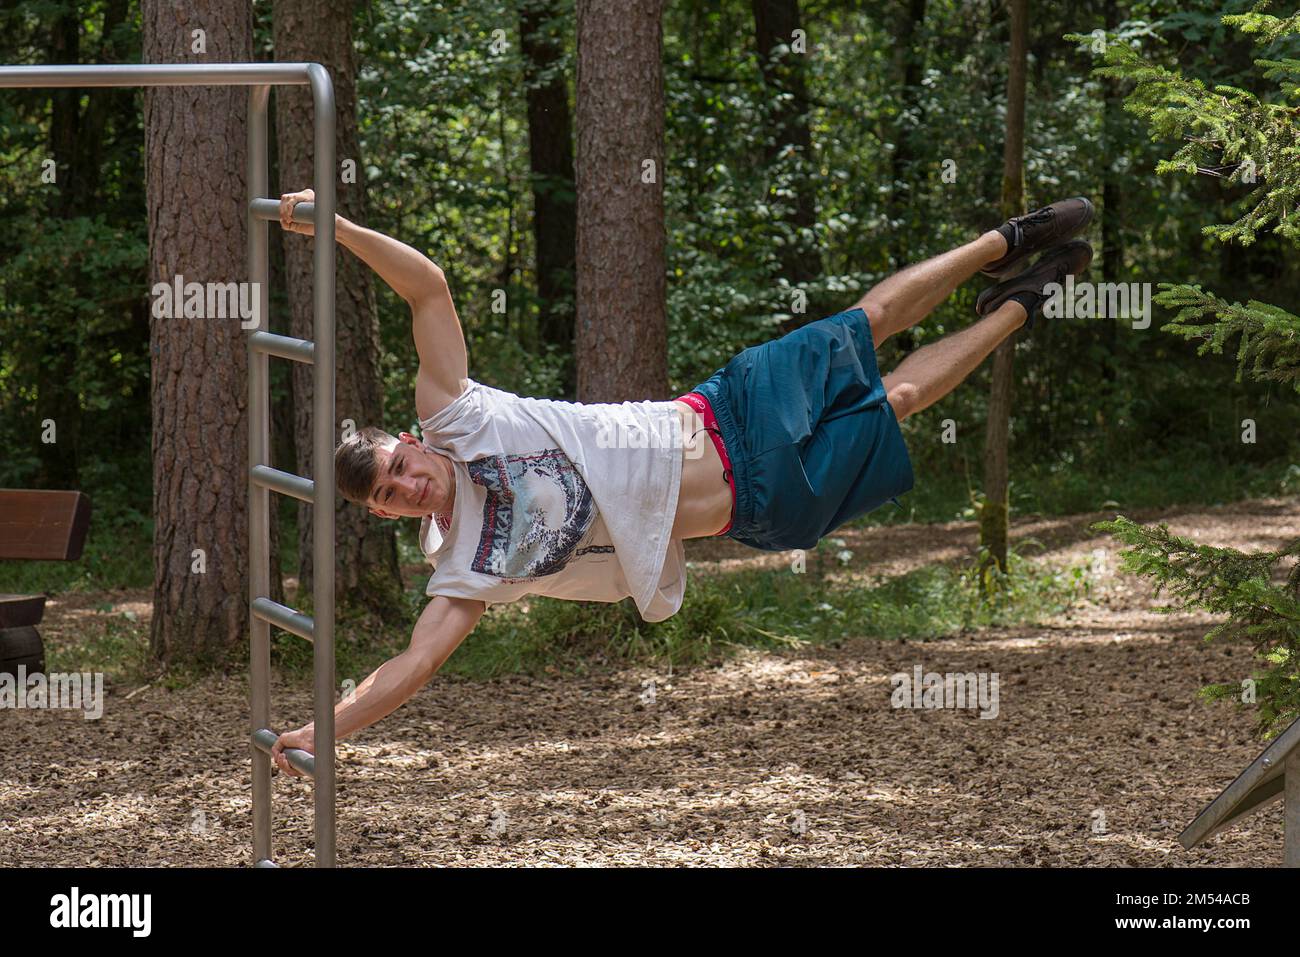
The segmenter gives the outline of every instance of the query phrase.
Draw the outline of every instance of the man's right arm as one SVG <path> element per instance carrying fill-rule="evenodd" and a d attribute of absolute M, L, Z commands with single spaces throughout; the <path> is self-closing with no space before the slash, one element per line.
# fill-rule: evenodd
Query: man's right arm
<path fill-rule="evenodd" d="M 475 627 L 486 606 L 478 600 L 436 596 L 429 603 L 414 627 L 408 650 L 385 662 L 362 682 L 350 696 L 335 706 L 335 739 L 341 739 L 382 719 L 408 700 L 431 678 Z M 282 734 L 272 749 L 272 758 L 282 771 L 292 776 L 302 776 L 282 755 L 284 748 L 300 748 L 316 754 L 315 728 L 314 721 L 295 731 Z"/>
<path fill-rule="evenodd" d="M 444 273 L 434 262 L 410 246 L 376 231 L 355 224 L 340 215 L 336 215 L 336 240 L 374 270 L 410 307 L 412 314 L 412 335 L 419 359 L 416 387 L 416 409 L 420 420 L 429 417 L 450 403 L 464 391 L 468 384 L 467 353 L 463 332 Z M 314 191 L 305 190 L 281 196 L 281 227 L 288 231 L 314 236 L 314 226 L 309 223 L 297 223 L 292 220 L 292 209 L 297 202 L 314 202 Z"/>

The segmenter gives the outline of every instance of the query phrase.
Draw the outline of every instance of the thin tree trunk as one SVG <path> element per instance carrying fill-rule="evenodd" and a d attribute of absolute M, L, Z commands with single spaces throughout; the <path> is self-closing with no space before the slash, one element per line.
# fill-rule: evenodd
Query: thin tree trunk
<path fill-rule="evenodd" d="M 891 258 L 895 269 L 905 268 L 916 252 L 909 245 L 909 231 L 906 227 L 912 207 L 912 166 L 915 161 L 914 132 L 921 124 L 920 117 L 913 121 L 909 115 L 919 109 L 919 95 L 925 60 L 924 49 L 917 46 L 917 36 L 926 16 L 927 0 L 899 0 L 896 10 L 893 52 L 894 74 L 899 84 L 898 95 L 902 105 L 894 137 L 895 148 L 890 160 L 891 186 L 889 207 L 891 226 Z"/>
<path fill-rule="evenodd" d="M 562 397 L 572 398 L 577 394 L 573 356 L 575 332 L 573 299 L 575 284 L 577 219 L 575 197 L 573 132 L 566 75 L 562 72 L 563 46 L 559 33 L 560 11 L 557 0 L 520 0 L 520 34 L 524 60 L 533 202 L 533 232 L 535 248 L 539 338 L 542 344 L 556 348 L 564 360 L 561 376 Z"/>
<path fill-rule="evenodd" d="M 246 635 L 248 595 L 246 341 L 239 319 L 150 318 L 153 433 L 154 599 L 151 642 L 154 654 L 169 664 L 214 662 L 236 656 Z M 245 178 L 247 90 L 241 87 L 157 87 L 146 90 L 144 100 L 146 182 L 149 216 L 150 282 L 170 284 L 178 273 L 187 282 L 233 282 L 245 279 Z M 253 60 L 250 6 L 242 0 L 205 3 L 201 19 L 183 0 L 143 0 L 143 61 L 151 63 L 195 62 L 201 56 L 191 52 L 192 30 L 205 30 L 208 62 Z"/>
<path fill-rule="evenodd" d="M 782 218 L 792 235 L 792 240 L 780 247 L 779 256 L 782 277 L 792 285 L 805 284 L 817 278 L 821 270 L 820 256 L 812 231 L 817 220 L 812 165 L 812 140 L 808 117 L 809 107 L 805 76 L 806 54 L 790 50 L 782 54 L 776 52 L 779 46 L 793 46 L 795 31 L 803 27 L 798 0 L 751 0 L 758 56 L 764 83 L 769 92 L 772 128 L 764 138 L 764 164 L 768 186 L 764 201 L 773 201 L 782 207 Z M 792 151 L 794 155 L 793 200 L 778 199 L 775 195 L 776 166 L 784 164 L 783 156 Z M 818 317 L 818 309 L 810 309 L 790 325 L 796 326 Z"/>
<path fill-rule="evenodd" d="M 1010 417 L 1013 394 L 1013 362 L 1015 339 L 1011 336 L 995 350 L 986 434 L 984 473 L 985 500 L 980 515 L 981 544 L 988 550 L 989 557 L 1004 573 L 1008 566 L 1009 500 L 1009 449 Z M 1019 215 L 1024 209 L 1024 147 L 1026 68 L 1028 32 L 1027 0 L 1009 0 L 1011 33 L 1007 93 L 1006 128 L 1001 204 L 1003 216 Z"/>
<path fill-rule="evenodd" d="M 1110 77 L 1103 79 L 1104 101 L 1104 155 L 1105 159 L 1102 212 L 1103 278 L 1106 282 L 1117 283 L 1122 281 L 1124 254 L 1122 227 L 1124 216 L 1122 178 L 1117 166 L 1124 152 L 1118 136 L 1124 116 L 1123 109 L 1124 94 L 1122 81 Z M 1115 357 L 1118 341 L 1119 320 L 1111 316 L 1103 325 L 1105 340 L 1101 372 L 1105 381 L 1113 386 L 1116 376 Z M 1120 23 L 1117 0 L 1107 0 L 1105 7 L 1107 29 L 1116 29 Z"/>
<path fill-rule="evenodd" d="M 664 136 L 664 94 L 662 68 L 662 0 L 577 0 L 577 175 L 578 197 L 577 270 L 577 380 L 580 401 L 603 402 L 664 398 L 667 392 L 665 217 L 663 194 Z"/>
<path fill-rule="evenodd" d="M 352 38 L 354 0 L 275 0 L 272 10 L 276 59 L 283 62 L 316 61 L 327 67 L 334 83 L 337 112 L 338 210 L 343 217 L 362 224 L 366 223 L 365 179 L 357 128 L 356 68 Z M 337 260 L 336 329 L 337 369 L 335 430 L 340 439 L 344 422 L 350 419 L 356 429 L 384 421 L 378 316 L 370 269 L 350 252 L 340 249 Z M 402 588 L 393 525 L 339 499 L 336 510 L 336 598 L 341 605 L 363 607 L 388 616 L 400 613 Z M 280 87 L 276 92 L 276 124 L 280 179 L 279 193 L 311 187 L 313 180 L 313 107 L 307 87 Z M 290 309 L 290 335 L 313 339 L 312 254 L 315 240 L 286 234 L 283 244 Z M 311 474 L 313 448 L 311 419 L 313 382 L 311 366 L 293 365 L 294 436 L 299 474 Z M 300 595 L 311 594 L 313 542 L 312 506 L 301 505 L 298 515 Z M 345 165 L 356 175 L 342 176 Z"/>

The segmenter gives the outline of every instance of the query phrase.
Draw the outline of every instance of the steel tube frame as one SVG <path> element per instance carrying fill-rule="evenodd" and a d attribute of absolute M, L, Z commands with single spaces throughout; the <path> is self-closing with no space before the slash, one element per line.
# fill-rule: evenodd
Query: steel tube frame
<path fill-rule="evenodd" d="M 315 623 L 313 618 L 265 597 L 258 597 L 252 603 L 252 611 L 254 616 L 283 630 L 294 634 L 310 642 L 314 641 Z"/>
<path fill-rule="evenodd" d="M 251 201 L 251 209 L 257 218 L 269 221 L 279 221 L 279 201 L 271 198 L 256 198 Z M 300 202 L 295 205 L 292 212 L 292 221 L 299 223 L 314 223 L 316 203 Z"/>
<path fill-rule="evenodd" d="M 315 756 L 311 766 L 314 780 L 316 866 L 333 866 L 335 859 L 334 621 L 335 515 L 334 469 L 335 367 L 335 144 L 336 110 L 333 86 L 326 68 L 316 63 L 191 64 L 0 66 L 0 88 L 127 87 L 236 85 L 249 87 L 246 220 L 249 281 L 256 283 L 263 317 L 269 314 L 267 223 L 255 210 L 254 201 L 269 199 L 267 109 L 271 85 L 308 85 L 311 89 L 314 108 L 314 209 L 300 212 L 316 221 L 313 263 L 313 341 L 307 361 L 301 339 L 279 352 L 265 348 L 277 340 L 248 341 L 249 421 L 248 463 L 250 560 L 249 590 L 251 733 L 254 849 L 253 864 L 271 864 L 270 757 L 259 744 L 269 733 L 269 623 L 253 611 L 254 601 L 270 598 L 269 489 L 252 478 L 253 467 L 270 466 L 268 353 L 313 363 L 313 438 L 314 700 Z M 265 202 L 255 207 L 265 213 Z"/>
<path fill-rule="evenodd" d="M 1290 754 L 1284 766 L 1284 855 L 1283 866 L 1289 868 L 1300 868 L 1300 748 Z"/>
<path fill-rule="evenodd" d="M 289 496 L 311 504 L 315 502 L 314 482 L 292 473 L 285 472 L 266 466 L 254 465 L 251 470 L 251 478 L 254 483 L 265 487 L 280 494 Z"/>
<path fill-rule="evenodd" d="M 314 342 L 261 331 L 254 331 L 249 336 L 250 345 L 260 351 L 271 355 L 293 360 L 306 364 L 314 363 Z"/>

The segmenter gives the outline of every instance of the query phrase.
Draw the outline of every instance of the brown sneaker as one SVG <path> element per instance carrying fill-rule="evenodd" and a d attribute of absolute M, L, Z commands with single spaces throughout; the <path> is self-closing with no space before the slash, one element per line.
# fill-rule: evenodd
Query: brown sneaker
<path fill-rule="evenodd" d="M 1004 279 L 1021 271 L 1030 256 L 1038 252 L 1046 250 L 1065 242 L 1085 228 L 1093 218 L 1094 208 L 1091 202 L 1082 196 L 1053 203 L 1018 217 L 1013 217 L 997 229 L 1008 242 L 1008 251 L 1004 256 L 985 266 L 980 272 L 990 277 Z"/>
<path fill-rule="evenodd" d="M 988 315 L 1013 297 L 1024 306 L 1028 315 L 1028 326 L 1032 322 L 1046 296 L 1045 287 L 1053 283 L 1063 286 L 1068 275 L 1078 276 L 1086 270 L 1093 256 L 1092 247 L 1086 241 L 1076 240 L 1053 249 L 1043 256 L 1030 268 L 983 291 L 976 300 L 976 311 L 982 316 Z"/>

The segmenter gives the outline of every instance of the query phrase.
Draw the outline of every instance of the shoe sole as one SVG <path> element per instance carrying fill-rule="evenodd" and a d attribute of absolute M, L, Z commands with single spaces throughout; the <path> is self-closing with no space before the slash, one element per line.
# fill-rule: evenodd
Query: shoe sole
<path fill-rule="evenodd" d="M 982 317 L 988 315 L 987 304 L 1000 295 L 998 291 L 1003 283 L 1015 278 L 1019 278 L 1019 274 L 986 289 L 977 297 L 976 306 L 977 313 Z M 1039 262 L 1051 255 L 1051 251 L 1055 250 L 1072 242 L 1087 242 L 1080 240 L 1069 240 L 1053 246 L 1040 258 Z M 1090 252 L 1089 260 L 1079 272 L 1068 274 L 1076 276 L 1082 275 L 1091 264 L 1093 257 L 1091 247 L 1088 243 Z"/>

